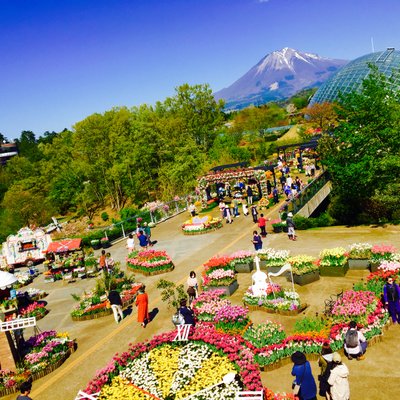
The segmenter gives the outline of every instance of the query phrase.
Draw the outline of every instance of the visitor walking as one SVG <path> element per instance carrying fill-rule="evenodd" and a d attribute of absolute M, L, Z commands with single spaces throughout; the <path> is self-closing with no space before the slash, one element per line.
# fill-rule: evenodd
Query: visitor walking
<path fill-rule="evenodd" d="M 113 312 L 115 321 L 117 324 L 121 321 L 122 321 L 124 317 L 123 315 L 122 304 L 122 300 L 118 291 L 114 290 L 109 290 L 111 291 L 106 291 L 106 294 L 108 299 L 110 303 L 111 308 Z"/>
<path fill-rule="evenodd" d="M 231 212 L 230 207 L 225 207 L 224 210 L 225 215 L 226 223 L 230 223 L 230 225 L 233 221 L 232 220 L 232 216 Z"/>
<path fill-rule="evenodd" d="M 357 360 L 361 360 L 365 358 L 364 354 L 365 354 L 367 346 L 367 342 L 365 337 L 357 328 L 357 324 L 354 320 L 349 323 L 349 328 L 345 335 L 344 348 L 344 352 L 348 359 L 351 360 L 354 358 L 357 358 Z"/>
<path fill-rule="evenodd" d="M 253 204 L 253 191 L 250 185 L 248 185 L 246 190 L 247 196 L 247 200 L 249 205 Z"/>
<path fill-rule="evenodd" d="M 151 229 L 147 222 L 144 222 L 143 227 L 143 231 L 146 237 L 147 237 L 148 243 L 149 246 L 153 246 L 157 241 L 152 242 L 151 239 Z"/>
<path fill-rule="evenodd" d="M 306 359 L 305 354 L 299 351 L 292 354 L 291 359 L 294 364 L 291 374 L 296 377 L 293 383 L 293 390 L 294 394 L 298 395 L 299 400 L 316 400 L 317 390 L 316 384 L 313 376 L 310 364 Z M 295 393 L 298 388 L 298 394 Z"/>
<path fill-rule="evenodd" d="M 273 200 L 275 204 L 279 203 L 279 193 L 277 187 L 275 186 L 272 192 L 273 196 Z"/>
<path fill-rule="evenodd" d="M 147 236 L 145 235 L 144 234 L 143 230 L 140 230 L 139 233 L 138 238 L 140 247 L 143 249 L 147 249 L 147 248 L 149 244 Z"/>
<path fill-rule="evenodd" d="M 135 245 L 134 238 L 132 234 L 129 234 L 127 241 L 127 242 L 126 246 L 128 250 L 128 254 L 134 251 L 135 247 Z"/>
<path fill-rule="evenodd" d="M 251 208 L 251 213 L 253 218 L 253 222 L 256 223 L 258 222 L 258 213 L 256 205 L 252 205 Z"/>
<path fill-rule="evenodd" d="M 239 202 L 238 198 L 235 197 L 232 201 L 233 205 L 233 215 L 234 217 L 238 217 L 239 215 Z"/>
<path fill-rule="evenodd" d="M 101 252 L 101 254 L 98 261 L 100 271 L 101 270 L 105 270 L 106 266 L 106 251 L 103 249 Z"/>
<path fill-rule="evenodd" d="M 149 321 L 148 304 L 148 296 L 146 292 L 145 294 L 145 286 L 143 286 L 138 290 L 138 294 L 135 303 L 138 308 L 138 312 L 137 321 L 141 324 L 144 329 L 146 326 Z"/>
<path fill-rule="evenodd" d="M 244 198 L 241 200 L 242 204 L 242 211 L 244 216 L 248 216 L 249 212 L 248 210 L 246 198 L 245 200 Z"/>
<path fill-rule="evenodd" d="M 187 307 L 187 303 L 186 299 L 182 299 L 180 300 L 180 304 L 179 313 L 184 317 L 185 323 L 186 324 L 193 325 L 194 327 L 195 323 L 194 316 L 194 311 L 189 307 Z"/>
<path fill-rule="evenodd" d="M 192 217 L 194 217 L 196 214 L 196 208 L 194 204 L 195 203 L 191 203 L 189 206 L 189 211 Z"/>
<path fill-rule="evenodd" d="M 318 376 L 319 384 L 319 395 L 326 398 L 327 400 L 331 400 L 330 391 L 330 386 L 328 380 L 330 373 L 332 362 L 332 356 L 333 352 L 329 344 L 330 343 L 324 343 L 321 350 L 321 354 L 319 357 L 318 364 L 320 368 L 320 375 Z"/>
<path fill-rule="evenodd" d="M 291 240 L 295 241 L 297 238 L 295 234 L 295 224 L 293 220 L 293 216 L 292 212 L 289 212 L 287 215 L 286 224 L 288 228 L 288 236 L 289 240 Z"/>
<path fill-rule="evenodd" d="M 252 242 L 254 245 L 255 250 L 257 251 L 262 249 L 262 246 L 263 244 L 261 236 L 259 235 L 257 231 L 253 231 L 253 235 Z"/>
<path fill-rule="evenodd" d="M 105 267 L 105 271 L 106 269 L 109 274 L 112 271 L 115 265 L 115 262 L 113 258 L 111 257 L 111 253 L 109 252 L 107 253 L 106 254 Z"/>
<path fill-rule="evenodd" d="M 393 277 L 389 276 L 387 279 L 387 283 L 385 284 L 383 289 L 383 293 L 385 304 L 391 316 L 393 323 L 400 323 L 400 289 L 398 285 L 394 282 Z"/>
<path fill-rule="evenodd" d="M 267 234 L 266 229 L 266 219 L 264 217 L 263 213 L 261 213 L 259 218 L 258 221 L 258 225 L 261 231 L 261 235 L 262 237 L 266 237 Z"/>
<path fill-rule="evenodd" d="M 193 300 L 197 298 L 198 296 L 198 283 L 196 275 L 197 274 L 193 271 L 191 271 L 187 280 L 187 283 L 188 287 L 187 291 L 189 298 L 189 304 L 190 306 L 193 301 Z"/>
<path fill-rule="evenodd" d="M 221 214 L 221 217 L 222 219 L 225 218 L 225 212 L 226 204 L 222 201 L 220 201 L 219 204 L 219 206 L 218 206 L 220 210 Z"/>
<path fill-rule="evenodd" d="M 32 399 L 29 395 L 32 389 L 32 383 L 29 381 L 24 381 L 20 386 L 20 390 L 21 394 L 17 396 L 16 400 L 32 400 Z"/>
<path fill-rule="evenodd" d="M 331 400 L 350 400 L 350 391 L 348 378 L 349 374 L 349 371 L 346 365 L 342 363 L 341 357 L 339 353 L 334 352 L 332 358 L 332 368 L 328 380 L 328 384 L 332 387 L 330 388 L 331 396 Z"/>

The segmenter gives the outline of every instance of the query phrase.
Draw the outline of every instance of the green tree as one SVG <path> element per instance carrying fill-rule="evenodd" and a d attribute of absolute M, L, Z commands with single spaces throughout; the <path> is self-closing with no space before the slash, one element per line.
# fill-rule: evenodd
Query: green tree
<path fill-rule="evenodd" d="M 206 151 L 211 147 L 216 136 L 216 130 L 221 127 L 224 120 L 223 110 L 224 102 L 221 100 L 216 102 L 209 85 L 205 84 L 192 86 L 185 84 L 176 88 L 176 93 L 174 97 L 166 99 L 162 106 L 167 111 L 181 119 L 183 124 L 184 130 L 192 136 L 196 144 L 202 151 Z"/>
<path fill-rule="evenodd" d="M 374 219 L 379 220 L 392 218 L 391 210 L 400 206 L 400 200 L 391 193 L 391 187 L 397 187 L 400 183 L 400 156 L 398 142 L 398 133 L 400 129 L 400 100 L 399 93 L 393 86 L 394 77 L 387 78 L 374 67 L 370 67 L 370 73 L 363 83 L 361 93 L 353 93 L 341 98 L 338 114 L 341 121 L 334 132 L 334 136 L 325 135 L 319 143 L 318 150 L 322 157 L 322 161 L 331 174 L 335 198 L 333 209 L 338 213 L 333 216 L 343 222 L 352 222 L 357 221 L 357 214 L 365 214 L 367 207 L 378 199 L 381 205 L 379 213 L 379 207 L 375 207 Z M 383 201 L 389 206 L 383 207 Z"/>

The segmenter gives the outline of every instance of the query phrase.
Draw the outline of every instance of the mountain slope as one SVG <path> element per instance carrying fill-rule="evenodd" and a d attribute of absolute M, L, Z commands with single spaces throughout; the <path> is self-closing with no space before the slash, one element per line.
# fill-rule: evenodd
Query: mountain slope
<path fill-rule="evenodd" d="M 216 99 L 225 99 L 227 109 L 236 109 L 245 107 L 251 104 L 261 104 L 270 101 L 282 99 L 289 97 L 293 95 L 302 89 L 307 88 L 320 86 L 325 80 L 337 70 L 347 63 L 348 61 L 321 57 L 315 54 L 309 53 L 303 53 L 287 47 L 281 50 L 272 52 L 265 57 L 245 74 L 230 86 L 214 93 Z"/>

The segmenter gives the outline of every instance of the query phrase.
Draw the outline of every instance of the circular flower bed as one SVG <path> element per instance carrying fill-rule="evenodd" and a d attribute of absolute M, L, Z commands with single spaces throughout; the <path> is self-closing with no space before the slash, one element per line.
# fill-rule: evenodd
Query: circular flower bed
<path fill-rule="evenodd" d="M 146 275 L 154 275 L 164 273 L 173 270 L 174 266 L 172 261 L 165 251 L 160 251 L 151 249 L 149 250 L 139 251 L 135 251 L 130 254 L 127 258 L 127 265 L 130 270 Z"/>
<path fill-rule="evenodd" d="M 129 351 L 119 356 L 115 356 L 110 364 L 98 373 L 85 390 L 88 393 L 100 392 L 99 399 L 109 400 L 122 398 L 129 399 L 183 399 L 205 389 L 201 393 L 208 399 L 234 399 L 236 391 L 240 390 L 240 384 L 244 386 L 245 390 L 262 390 L 262 386 L 258 367 L 254 364 L 252 352 L 247 349 L 240 338 L 216 332 L 212 326 L 200 326 L 192 330 L 188 342 L 171 342 L 175 335 L 175 331 L 154 337 L 151 341 L 130 346 Z M 228 372 L 237 373 L 236 379 L 231 385 L 217 385 Z"/>
<path fill-rule="evenodd" d="M 222 228 L 223 224 L 221 218 L 213 218 L 208 215 L 203 217 L 196 216 L 186 221 L 182 226 L 182 230 L 185 235 L 203 234 Z"/>

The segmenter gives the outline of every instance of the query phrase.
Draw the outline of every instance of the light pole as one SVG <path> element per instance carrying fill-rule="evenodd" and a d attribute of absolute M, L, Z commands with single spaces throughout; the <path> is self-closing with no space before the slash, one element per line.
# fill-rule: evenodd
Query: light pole
<path fill-rule="evenodd" d="M 236 375 L 237 374 L 233 372 L 229 372 L 223 377 L 222 381 L 219 382 L 215 384 L 205 388 L 181 400 L 188 400 L 196 396 L 205 391 L 209 390 L 222 384 L 228 385 L 232 383 L 234 380 Z"/>

